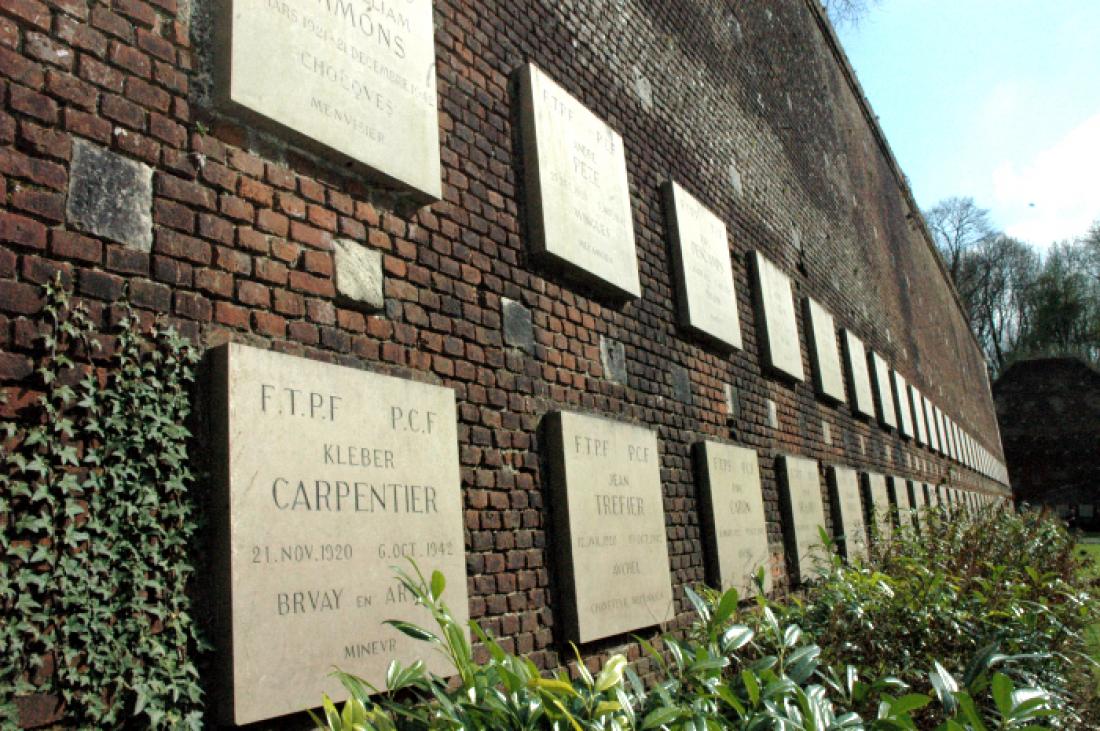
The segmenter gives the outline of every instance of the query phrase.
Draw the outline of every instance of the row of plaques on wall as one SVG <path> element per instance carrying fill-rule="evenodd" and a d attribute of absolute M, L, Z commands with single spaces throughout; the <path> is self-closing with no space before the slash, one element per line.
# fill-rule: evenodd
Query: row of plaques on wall
<path fill-rule="evenodd" d="M 445 598 L 461 625 L 468 619 L 466 560 L 455 395 L 451 389 L 230 343 L 212 351 L 207 387 L 211 408 L 214 464 L 221 470 L 216 517 L 224 562 L 220 575 L 226 623 L 221 632 L 229 696 L 223 706 L 231 721 L 244 724 L 315 706 L 324 691 L 337 698 L 342 690 L 328 675 L 337 666 L 381 687 L 390 661 L 423 660 L 432 672 L 448 671 L 439 654 L 384 623 L 390 618 L 430 624 L 430 616 L 395 576 L 393 569 L 440 571 L 447 580 Z M 556 615 L 563 622 L 564 638 L 584 644 L 672 620 L 674 608 L 657 433 L 646 427 L 563 410 L 545 416 L 542 437 L 551 510 L 546 538 L 555 557 Z M 753 450 L 708 439 L 695 445 L 695 462 L 709 579 L 714 585 L 749 590 L 754 573 L 762 567 L 766 591 L 771 587 L 770 556 L 758 455 Z M 826 557 L 818 532 L 826 523 L 817 461 L 782 455 L 777 460 L 784 528 L 792 570 L 803 576 Z M 848 557 L 866 556 L 867 534 L 856 471 L 845 467 L 828 468 L 834 526 Z M 871 517 L 896 506 L 905 517 L 910 496 L 888 496 L 885 476 L 865 476 Z M 912 505 L 931 497 L 917 489 Z"/>
<path fill-rule="evenodd" d="M 408 0 L 402 3 L 290 3 L 283 0 L 229 0 L 218 4 L 216 79 L 221 107 L 256 124 L 270 124 L 301 142 L 340 154 L 372 176 L 408 188 L 429 201 L 442 196 L 433 25 L 431 0 Z M 619 296 L 638 297 L 641 293 L 626 156 L 622 136 L 532 63 L 518 71 L 526 205 L 533 251 L 579 278 Z M 677 280 L 678 318 L 683 328 L 725 349 L 742 348 L 734 273 L 726 227 L 721 218 L 675 181 L 668 181 L 663 192 Z M 869 418 L 991 478 L 1005 480 L 1003 466 L 975 440 L 876 353 L 867 353 L 860 338 L 848 330 L 840 332 L 847 363 L 847 383 L 854 414 Z M 805 380 L 791 280 L 779 267 L 755 250 L 750 255 L 764 364 L 787 379 Z M 815 386 L 824 399 L 847 401 L 833 317 L 815 299 L 804 300 Z"/>

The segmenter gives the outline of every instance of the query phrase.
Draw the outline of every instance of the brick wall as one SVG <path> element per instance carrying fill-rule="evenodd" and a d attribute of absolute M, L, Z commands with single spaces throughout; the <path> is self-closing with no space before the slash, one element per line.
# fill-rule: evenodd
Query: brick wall
<path fill-rule="evenodd" d="M 823 18 L 810 0 L 744 3 L 583 0 L 569 3 L 435 0 L 444 201 L 420 209 L 280 140 L 220 117 L 207 105 L 203 22 L 212 0 L 4 0 L 0 10 L 0 376 L 8 418 L 34 396 L 25 390 L 39 285 L 59 272 L 104 324 L 124 292 L 148 316 L 164 316 L 204 346 L 235 339 L 324 360 L 429 378 L 457 391 L 472 616 L 544 668 L 559 665 L 538 430 L 542 415 L 557 408 L 589 410 L 650 425 L 659 431 L 670 555 L 676 587 L 704 580 L 703 556 L 690 447 L 702 437 L 729 438 L 759 450 L 777 579 L 784 580 L 774 455 L 786 452 L 934 482 L 945 478 L 992 493 L 1003 488 L 815 397 L 810 381 L 792 386 L 762 373 L 746 258 L 759 249 L 793 278 L 798 298 L 811 294 L 999 457 L 999 438 L 983 361 L 898 171 Z M 532 60 L 620 133 L 625 141 L 643 296 L 624 305 L 535 264 L 527 248 L 513 71 Z M 676 328 L 674 278 L 659 187 L 670 176 L 722 217 L 729 230 L 745 348 L 727 356 Z M 378 313 L 345 306 L 334 290 L 333 240 L 352 239 L 383 255 L 385 306 Z M 90 181 L 130 181 L 111 210 L 82 210 L 75 192 Z M 800 307 L 804 367 L 811 373 Z M 680 623 L 688 620 L 679 590 Z"/>

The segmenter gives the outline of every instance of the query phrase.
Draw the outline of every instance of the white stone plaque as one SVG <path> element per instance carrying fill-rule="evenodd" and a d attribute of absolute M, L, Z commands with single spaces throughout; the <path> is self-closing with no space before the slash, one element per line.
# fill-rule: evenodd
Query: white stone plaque
<path fill-rule="evenodd" d="M 895 370 L 892 374 L 892 385 L 893 395 L 898 421 L 898 428 L 901 435 L 905 438 L 912 439 L 915 435 L 913 418 L 909 400 L 908 385 L 906 379 Z"/>
<path fill-rule="evenodd" d="M 215 32 L 219 54 L 215 62 L 218 102 L 232 114 L 296 137 L 296 142 L 341 154 L 367 174 L 387 184 L 408 188 L 425 202 L 442 198 L 432 2 L 428 0 L 363 1 L 216 0 Z"/>
<path fill-rule="evenodd" d="M 742 348 L 742 343 L 732 265 L 726 227 L 721 219 L 675 182 L 669 181 L 664 185 L 665 209 L 673 250 L 673 259 L 678 281 L 677 294 L 680 325 L 730 348 Z"/>
<path fill-rule="evenodd" d="M 889 492 L 885 476 L 879 473 L 865 473 L 866 485 L 869 507 L 869 511 L 877 531 L 880 541 L 888 541 L 892 538 L 894 525 L 893 514 Z"/>
<path fill-rule="evenodd" d="M 871 352 L 869 363 L 871 370 L 871 378 L 875 393 L 875 402 L 878 421 L 889 428 L 897 428 L 897 422 L 891 382 L 890 369 L 886 361 L 876 352 Z"/>
<path fill-rule="evenodd" d="M 840 403 L 846 402 L 844 379 L 837 339 L 837 333 L 833 316 L 813 298 L 807 297 L 804 301 L 804 318 L 806 323 L 815 387 L 819 394 Z"/>
<path fill-rule="evenodd" d="M 791 280 L 787 275 L 758 251 L 751 251 L 750 257 L 754 279 L 753 297 L 757 313 L 757 332 L 760 339 L 765 366 L 790 378 L 804 381 L 804 374 Z"/>
<path fill-rule="evenodd" d="M 764 567 L 765 593 L 771 590 L 770 556 L 757 453 L 752 449 L 725 444 L 707 440 L 695 446 L 695 462 L 701 493 L 702 530 L 709 560 L 708 575 L 710 583 L 723 589 L 736 588 L 742 597 L 751 596 L 756 591 L 752 578 L 759 568 Z"/>
<path fill-rule="evenodd" d="M 842 333 L 842 340 L 847 368 L 848 384 L 851 395 L 851 403 L 854 412 L 867 417 L 874 418 L 875 414 L 874 402 L 865 348 L 861 339 L 850 331 L 845 329 Z"/>
<path fill-rule="evenodd" d="M 916 435 L 916 441 L 921 445 L 928 445 L 930 444 L 924 412 L 923 403 L 923 398 L 919 391 L 914 385 L 909 384 L 909 401 L 913 416 Z"/>
<path fill-rule="evenodd" d="M 912 529 L 915 524 L 913 517 L 912 506 L 908 486 L 908 481 L 900 477 L 895 476 L 890 478 L 890 487 L 897 513 L 898 519 L 898 524 L 903 530 Z"/>
<path fill-rule="evenodd" d="M 395 579 L 390 566 L 411 567 L 405 558 L 415 559 L 426 573 L 439 569 L 447 579 L 445 599 L 461 623 L 468 617 L 463 517 L 454 392 L 448 389 L 230 343 L 214 352 L 211 389 L 224 504 L 217 512 L 229 521 L 223 528 L 231 644 L 223 649 L 231 660 L 232 720 L 239 725 L 315 707 L 324 692 L 335 698 L 346 696 L 339 682 L 329 676 L 335 666 L 384 688 L 386 668 L 393 658 L 408 663 L 422 658 L 435 673 L 448 673 L 450 668 L 428 644 L 412 640 L 382 622 L 388 619 L 406 619 L 424 625 L 432 620 Z"/>
<path fill-rule="evenodd" d="M 908 481 L 910 492 L 910 502 L 913 513 L 913 522 L 919 529 L 923 530 L 928 506 L 925 490 L 925 486 L 921 483 L 914 481 Z"/>
<path fill-rule="evenodd" d="M 931 402 L 927 397 L 922 395 L 923 407 L 923 411 L 928 434 L 929 445 L 935 452 L 941 452 L 939 437 L 934 408 Z"/>
<path fill-rule="evenodd" d="M 655 431 L 622 422 L 570 412 L 556 412 L 546 416 L 545 434 L 550 466 L 555 550 L 562 593 L 561 615 L 569 640 L 584 643 L 666 622 L 674 617 L 674 609 L 657 438 Z"/>
<path fill-rule="evenodd" d="M 526 196 L 531 238 L 534 251 L 590 281 L 605 285 L 619 296 L 639 297 L 641 290 L 633 229 L 631 200 L 622 137 L 533 64 L 528 64 L 520 70 L 520 102 Z"/>
<path fill-rule="evenodd" d="M 856 560 L 865 561 L 868 557 L 868 540 L 860 494 L 859 478 L 855 470 L 846 467 L 830 466 L 828 470 L 831 501 L 834 519 L 834 533 L 844 550 L 844 554 L 848 561 Z"/>
<path fill-rule="evenodd" d="M 789 542 L 790 554 L 801 581 L 812 578 L 817 570 L 827 565 L 828 555 L 821 539 L 820 531 L 826 527 L 819 472 L 816 460 L 783 455 L 778 458 L 778 466 L 781 483 L 781 501 L 784 512 L 784 529 Z"/>

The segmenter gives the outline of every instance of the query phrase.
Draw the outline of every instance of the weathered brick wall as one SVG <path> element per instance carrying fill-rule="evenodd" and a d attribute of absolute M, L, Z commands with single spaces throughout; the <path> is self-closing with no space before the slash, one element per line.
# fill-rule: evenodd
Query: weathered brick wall
<path fill-rule="evenodd" d="M 670 554 L 677 587 L 704 580 L 703 556 L 689 447 L 705 435 L 731 439 L 759 450 L 777 577 L 784 577 L 774 455 L 784 452 L 932 481 L 944 478 L 992 492 L 1004 489 L 815 397 L 810 382 L 791 386 L 762 373 L 745 255 L 758 248 L 794 278 L 797 296 L 812 295 L 1000 457 L 999 437 L 982 359 L 897 171 L 813 0 L 752 3 L 641 0 L 435 1 L 444 201 L 418 210 L 398 196 L 348 177 L 324 160 L 214 114 L 206 104 L 202 23 L 211 0 L 4 0 L 0 5 L 0 370 L 6 418 L 34 397 L 25 389 L 39 285 L 59 272 L 104 324 L 124 291 L 145 314 L 163 315 L 204 346 L 233 339 L 351 365 L 415 374 L 454 388 L 457 393 L 472 617 L 545 668 L 560 664 L 538 429 L 543 414 L 558 408 L 586 409 L 650 425 L 659 431 Z M 513 71 L 532 60 L 624 136 L 644 296 L 622 305 L 534 263 L 526 243 Z M 659 187 L 671 176 L 722 217 L 729 229 L 745 348 L 726 356 L 676 328 L 674 281 Z M 151 179 L 151 248 L 90 232 L 69 192 L 87 181 L 73 161 L 76 139 L 118 154 L 123 179 Z M 385 310 L 372 314 L 342 306 L 334 296 L 333 238 L 349 238 L 384 254 Z M 140 230 L 141 196 L 118 204 L 123 222 Z M 805 324 L 798 312 L 805 368 L 810 373 Z M 621 345 L 623 373 L 604 366 Z M 726 406 L 725 385 L 735 387 L 734 414 Z"/>
<path fill-rule="evenodd" d="M 1100 503 L 1100 372 L 1077 358 L 1041 358 L 1014 363 L 994 384 L 993 391 L 1002 432 L 1007 465 L 1016 499 L 1041 504 L 1071 506 Z"/>

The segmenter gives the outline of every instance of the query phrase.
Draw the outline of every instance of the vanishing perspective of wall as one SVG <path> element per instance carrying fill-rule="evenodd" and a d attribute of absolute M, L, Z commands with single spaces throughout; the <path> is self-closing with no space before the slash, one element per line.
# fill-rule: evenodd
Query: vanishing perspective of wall
<path fill-rule="evenodd" d="M 675 628 L 689 621 L 682 588 L 707 579 L 707 534 L 693 446 L 707 439 L 748 447 L 758 455 L 771 583 L 781 591 L 790 587 L 778 466 L 781 457 L 816 466 L 823 497 L 827 465 L 995 495 L 1007 495 L 998 429 L 984 362 L 907 187 L 823 13 L 813 0 L 754 3 L 641 0 L 300 0 L 6 0 L 0 7 L 0 351 L 0 416 L 12 419 L 31 399 L 32 319 L 41 307 L 40 285 L 59 274 L 104 326 L 125 294 L 143 314 L 163 317 L 206 350 L 231 342 L 411 379 L 454 390 L 469 616 L 543 668 L 559 667 L 567 657 L 560 560 L 563 519 L 553 511 L 545 418 L 560 410 L 626 422 L 653 432 L 662 501 Z M 605 236 L 636 259 L 612 265 L 613 286 L 603 286 L 575 265 L 576 251 L 553 251 L 550 194 L 532 195 L 533 184 L 554 184 L 552 159 L 531 142 L 541 118 L 525 115 L 522 96 L 544 77 L 593 115 L 584 134 L 606 146 L 590 169 L 573 168 L 603 192 L 625 158 L 626 183 L 613 200 L 581 197 L 572 203 L 620 215 Z M 874 392 L 902 377 L 942 411 L 939 450 L 904 434 L 894 414 L 856 414 L 851 383 L 842 402 L 817 394 L 806 297 L 834 318 L 821 336 L 839 349 L 843 330 L 863 342 L 853 357 L 871 360 Z M 375 33 L 363 41 L 402 61 L 430 57 L 434 24 L 434 65 L 384 72 L 415 81 L 401 98 L 377 101 L 408 135 L 387 138 L 340 105 L 372 101 L 376 90 L 328 69 L 308 44 L 348 50 L 310 24 L 314 13 L 364 36 L 362 16 L 392 24 L 403 44 Z M 670 206 L 714 214 L 699 231 L 711 253 L 724 225 L 735 294 L 718 325 L 683 320 L 675 255 L 690 244 L 671 238 Z M 792 298 L 758 290 L 762 259 L 792 284 L 794 339 L 764 341 L 762 312 Z M 291 40 L 228 22 L 230 7 L 278 14 L 299 29 Z M 343 89 L 344 97 L 323 100 L 281 70 L 287 64 Z M 582 647 L 593 660 L 622 645 L 637 659 L 638 647 L 618 633 Z M 252 84 L 228 104 L 218 84 Z M 310 140 L 302 110 L 327 123 Z M 235 435 L 262 450 L 265 434 Z M 561 104 L 573 127 L 580 130 L 582 117 Z M 229 43 L 245 55 L 229 62 Z M 218 450 L 197 444 L 205 460 Z"/>

